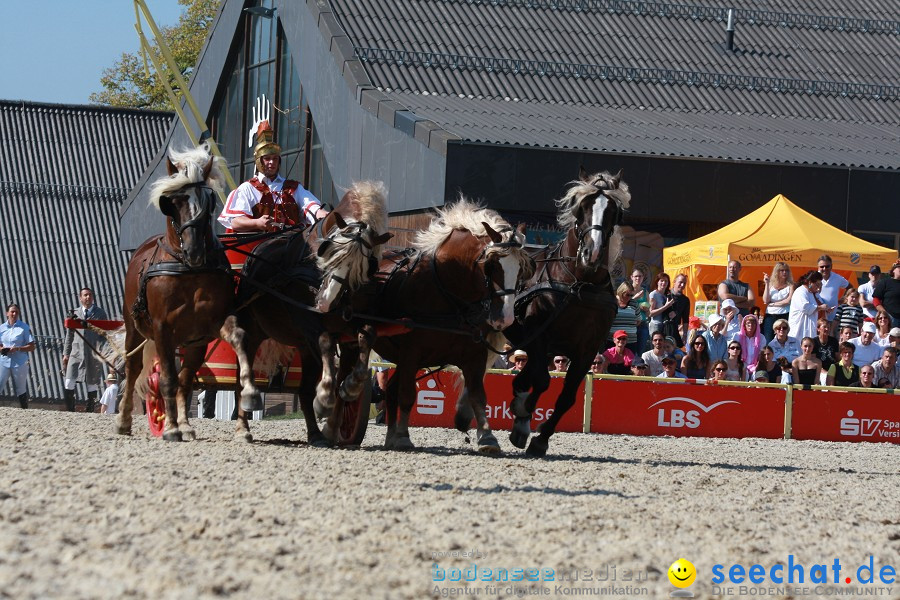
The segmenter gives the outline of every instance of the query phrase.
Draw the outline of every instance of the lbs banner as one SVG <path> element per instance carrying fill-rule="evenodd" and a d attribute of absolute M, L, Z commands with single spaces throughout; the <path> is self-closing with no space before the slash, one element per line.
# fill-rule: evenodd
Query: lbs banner
<path fill-rule="evenodd" d="M 900 443 L 900 398 L 891 394 L 803 391 L 794 390 L 793 397 L 792 437 L 796 439 L 807 439 L 831 441 L 856 441 Z"/>
<path fill-rule="evenodd" d="M 783 438 L 784 432 L 785 392 L 778 388 L 719 386 L 668 383 L 637 384 L 630 381 L 598 380 L 593 382 L 591 421 L 590 431 L 596 433 L 717 437 L 744 437 Z"/>
<path fill-rule="evenodd" d="M 456 389 L 461 376 L 457 373 L 443 371 L 418 380 L 416 404 L 410 416 L 410 425 L 453 428 L 457 401 L 460 390 Z M 486 375 L 484 383 L 488 400 L 486 415 L 492 430 L 508 430 L 512 428 L 514 418 L 511 411 L 512 389 L 512 375 L 490 373 Z M 552 414 L 556 399 L 562 389 L 563 377 L 552 377 L 550 386 L 544 394 L 532 417 L 531 425 L 533 430 Z M 577 391 L 575 405 L 567 412 L 555 429 L 559 432 L 582 432 L 584 413 L 584 381 Z M 425 374 L 421 371 L 418 376 Z"/>

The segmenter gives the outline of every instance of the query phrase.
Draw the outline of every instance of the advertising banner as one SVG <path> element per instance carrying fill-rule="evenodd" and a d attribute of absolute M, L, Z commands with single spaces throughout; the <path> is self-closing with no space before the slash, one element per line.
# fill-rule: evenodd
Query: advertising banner
<path fill-rule="evenodd" d="M 453 428 L 457 401 L 459 394 L 456 387 L 461 375 L 454 372 L 441 371 L 417 381 L 417 393 L 416 404 L 410 416 L 410 426 L 423 426 Z M 485 385 L 487 397 L 487 407 L 486 411 L 489 424 L 493 430 L 511 430 L 514 419 L 511 410 L 513 375 L 488 373 L 485 377 Z M 552 377 L 550 387 L 543 395 L 532 417 L 531 425 L 533 430 L 551 415 L 558 395 L 561 390 L 564 379 L 560 377 Z M 557 427 L 557 432 L 581 432 L 584 415 L 584 381 L 577 392 L 575 405 L 567 412 Z M 417 375 L 424 375 L 424 370 Z"/>
<path fill-rule="evenodd" d="M 781 388 L 705 385 L 601 379 L 593 381 L 591 420 L 590 432 L 613 434 L 715 437 L 745 437 L 782 438 L 784 434 L 785 391 Z"/>
<path fill-rule="evenodd" d="M 891 394 L 859 393 L 831 391 L 802 391 L 794 390 L 793 395 L 792 424 L 792 438 L 797 439 L 832 441 L 860 441 L 900 443 L 900 398 Z"/>

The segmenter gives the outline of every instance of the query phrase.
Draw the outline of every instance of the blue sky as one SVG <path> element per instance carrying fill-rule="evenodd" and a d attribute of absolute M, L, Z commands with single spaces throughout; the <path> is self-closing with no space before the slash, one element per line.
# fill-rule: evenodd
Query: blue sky
<path fill-rule="evenodd" d="M 135 13 L 133 0 L 2 0 L 2 23 L 0 34 L 0 99 L 73 104 L 88 104 L 90 94 L 101 90 L 100 79 L 103 69 L 112 66 L 122 53 L 138 51 L 139 43 L 134 27 Z M 145 0 L 158 27 L 176 24 L 183 8 L 176 0 Z"/>

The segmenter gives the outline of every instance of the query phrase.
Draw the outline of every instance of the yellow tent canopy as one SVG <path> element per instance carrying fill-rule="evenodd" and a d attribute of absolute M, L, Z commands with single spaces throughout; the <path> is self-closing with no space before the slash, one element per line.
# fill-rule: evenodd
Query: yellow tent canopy
<path fill-rule="evenodd" d="M 797 206 L 784 196 L 779 194 L 758 209 L 735 222 L 716 231 L 686 243 L 662 250 L 664 270 L 673 277 L 678 273 L 688 274 L 690 289 L 686 291 L 695 300 L 715 300 L 715 287 L 725 276 L 725 268 L 729 260 L 738 260 L 744 268 L 740 278 L 753 286 L 760 306 L 762 293 L 762 272 L 770 272 L 775 262 L 786 262 L 791 268 L 795 279 L 811 268 L 815 269 L 820 255 L 827 254 L 832 258 L 834 271 L 839 271 L 853 283 L 850 271 L 868 271 L 871 265 L 878 265 L 885 271 L 898 257 L 897 251 L 862 240 L 821 220 Z"/>

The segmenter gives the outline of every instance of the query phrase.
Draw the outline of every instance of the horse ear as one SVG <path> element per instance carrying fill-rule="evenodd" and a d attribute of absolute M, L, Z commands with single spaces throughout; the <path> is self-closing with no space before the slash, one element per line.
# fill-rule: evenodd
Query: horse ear
<path fill-rule="evenodd" d="M 524 236 L 526 235 L 526 225 L 523 221 L 523 223 L 521 223 L 516 227 L 516 231 L 520 234 Z"/>
<path fill-rule="evenodd" d="M 345 220 L 341 215 L 340 213 L 334 212 L 335 220 L 337 226 L 341 229 L 347 228 L 347 224 Z"/>
<path fill-rule="evenodd" d="M 208 180 L 211 173 L 215 158 L 211 156 L 207 164 L 204 168 L 203 173 L 203 177 L 204 181 Z"/>
<path fill-rule="evenodd" d="M 168 155 L 166 157 L 166 166 L 169 177 L 177 173 L 178 173 L 178 168 L 170 159 Z"/>
<path fill-rule="evenodd" d="M 502 242 L 502 236 L 498 232 L 491 228 L 487 222 L 482 222 L 482 224 L 488 237 L 492 240 L 493 243 L 498 243 Z"/>
<path fill-rule="evenodd" d="M 623 168 L 620 168 L 619 172 L 614 176 L 611 181 L 612 185 L 612 189 L 618 189 L 618 188 L 623 176 L 624 170 Z"/>
<path fill-rule="evenodd" d="M 583 165 L 579 165 L 579 180 L 585 183 L 588 183 L 590 179 L 590 176 L 584 168 Z"/>
<path fill-rule="evenodd" d="M 392 238 L 395 234 L 388 232 L 384 232 L 386 233 L 381 234 L 373 239 L 373 245 L 380 245 L 385 243 Z"/>

